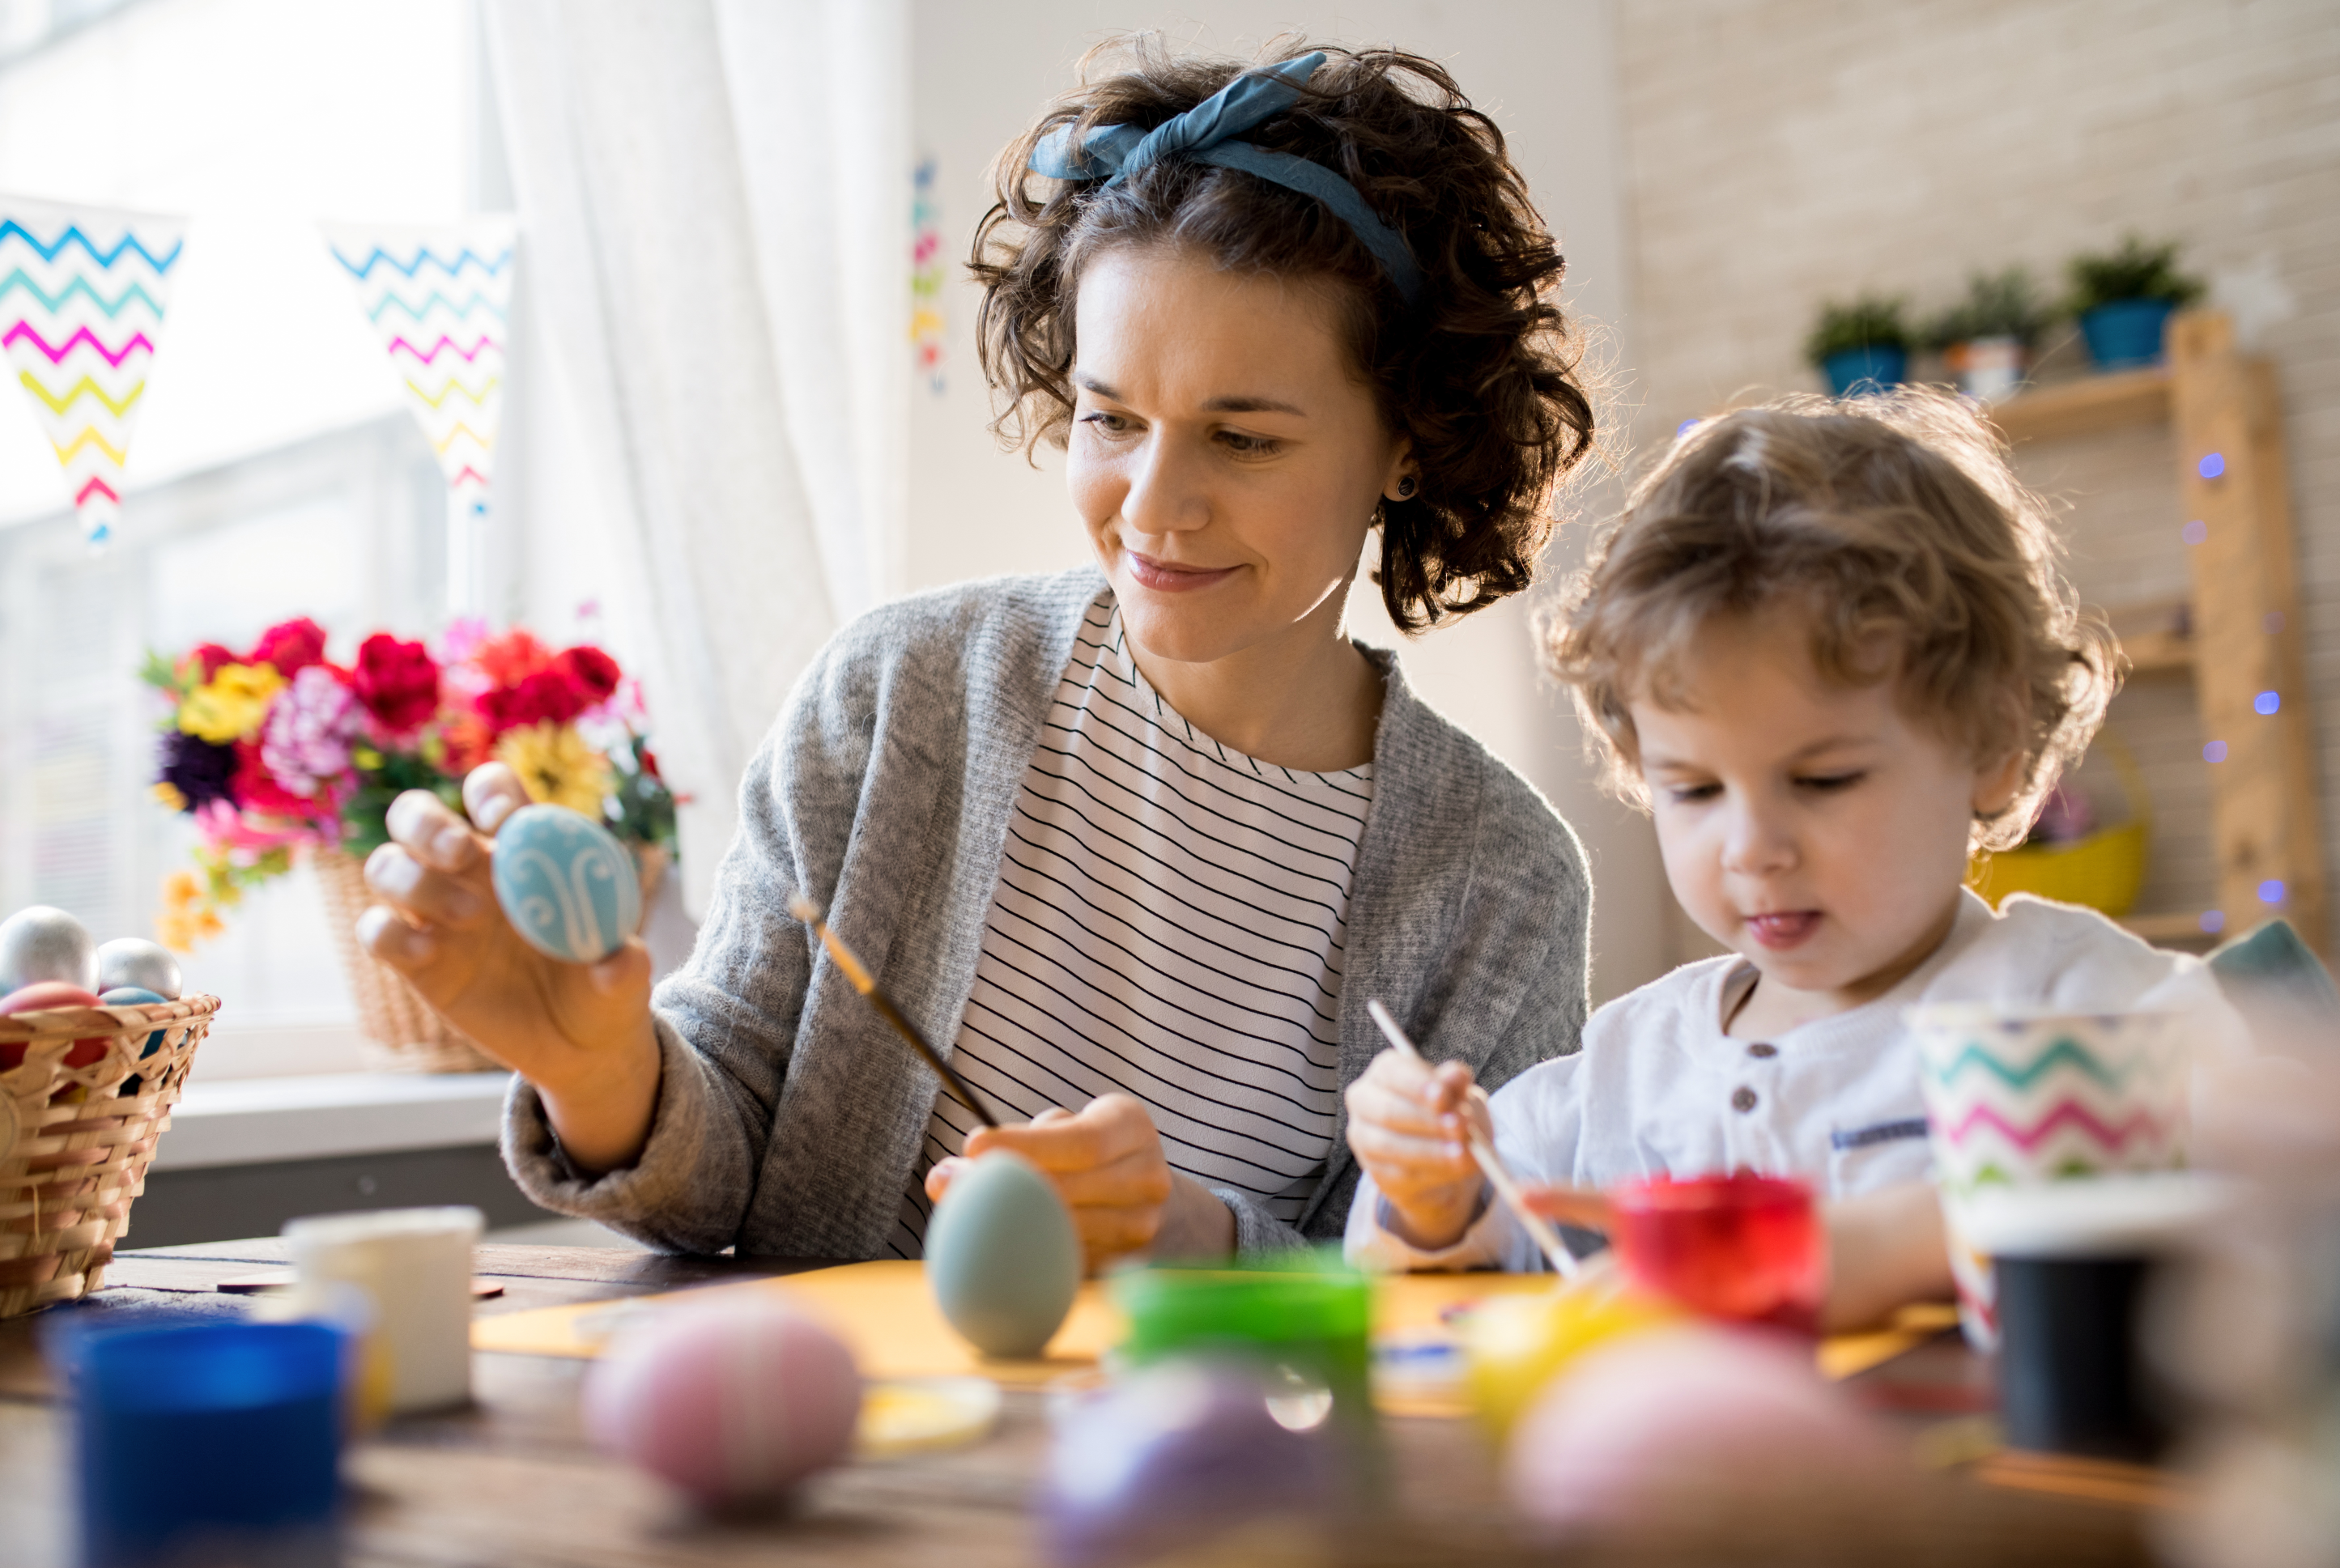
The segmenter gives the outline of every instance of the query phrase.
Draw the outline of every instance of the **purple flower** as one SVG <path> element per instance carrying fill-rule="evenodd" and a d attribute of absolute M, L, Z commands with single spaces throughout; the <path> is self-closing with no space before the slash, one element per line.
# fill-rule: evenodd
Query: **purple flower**
<path fill-rule="evenodd" d="M 302 668 L 272 705 L 262 742 L 261 759 L 279 785 L 295 795 L 312 796 L 348 772 L 352 761 L 351 745 L 362 716 L 353 694 L 332 669 L 322 664 Z"/>
<path fill-rule="evenodd" d="M 216 745 L 175 728 L 163 734 L 161 782 L 174 788 L 183 803 L 181 809 L 192 812 L 213 800 L 232 800 L 231 784 L 238 762 L 233 746 Z"/>

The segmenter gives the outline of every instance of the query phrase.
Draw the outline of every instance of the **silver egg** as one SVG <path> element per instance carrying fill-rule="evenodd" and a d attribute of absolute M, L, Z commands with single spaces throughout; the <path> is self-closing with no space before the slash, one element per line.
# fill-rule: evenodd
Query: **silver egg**
<path fill-rule="evenodd" d="M 94 989 L 102 992 L 122 987 L 134 987 L 151 991 L 167 1000 L 179 1000 L 183 991 L 183 977 L 178 960 L 162 945 L 144 939 L 122 938 L 107 942 L 97 948 L 98 983 Z"/>
<path fill-rule="evenodd" d="M 95 991 L 98 974 L 97 949 L 90 934 L 74 916 L 55 907 L 35 905 L 22 910 L 0 923 L 0 995 L 42 981 L 60 981 L 88 991 Z"/>

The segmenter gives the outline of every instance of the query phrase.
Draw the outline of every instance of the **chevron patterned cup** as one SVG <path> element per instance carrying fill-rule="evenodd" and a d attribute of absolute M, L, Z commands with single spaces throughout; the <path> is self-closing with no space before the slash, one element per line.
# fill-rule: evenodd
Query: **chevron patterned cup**
<path fill-rule="evenodd" d="M 2184 1165 L 2191 1049 L 2182 1015 L 2166 1012 L 2061 1014 L 2010 1011 L 1976 1004 L 1938 1004 L 1911 1010 L 1906 1020 L 1919 1044 L 1937 1180 L 1942 1194 L 1963 1326 L 1970 1344 L 1986 1352 L 1996 1346 L 1995 1291 L 1989 1260 L 1962 1239 L 1961 1209 L 1976 1192 L 2129 1171 L 2173 1169 Z"/>

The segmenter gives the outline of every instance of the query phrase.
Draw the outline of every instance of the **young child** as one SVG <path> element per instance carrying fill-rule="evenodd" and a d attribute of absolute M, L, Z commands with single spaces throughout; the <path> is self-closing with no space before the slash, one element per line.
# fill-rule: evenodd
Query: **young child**
<path fill-rule="evenodd" d="M 2117 679 L 2109 634 L 2077 615 L 2041 502 L 2018 484 L 1991 433 L 1954 398 L 1914 390 L 1842 404 L 1804 397 L 1725 415 L 1692 430 L 1631 496 L 1621 519 L 1546 626 L 1549 657 L 1603 746 L 1612 784 L 1652 814 L 1673 894 L 1729 954 L 1687 965 L 1597 1011 L 1577 1052 L 1532 1068 L 1487 1100 L 1457 1062 L 1429 1069 L 1386 1051 L 1348 1091 L 1349 1141 L 1365 1172 L 1345 1233 L 1350 1257 L 1382 1268 L 1541 1267 L 1534 1246 L 1484 1187 L 1461 1140 L 1465 1122 L 1486 1131 L 1522 1180 L 1551 1185 L 1554 1215 L 1598 1222 L 1598 1190 L 1636 1178 L 1743 1169 L 1809 1178 L 1829 1201 L 1831 1326 L 1857 1324 L 1951 1286 L 1929 1170 L 1919 1062 L 1903 1010 L 1938 1000 L 2070 1012 L 2170 1007 L 2200 1012 L 2206 1036 L 2232 1040 L 2241 1029 L 2200 960 L 2155 950 L 2095 912 L 2017 896 L 1998 913 L 1963 885 L 1971 853 L 2021 843 L 2040 801 L 2096 732 Z"/>

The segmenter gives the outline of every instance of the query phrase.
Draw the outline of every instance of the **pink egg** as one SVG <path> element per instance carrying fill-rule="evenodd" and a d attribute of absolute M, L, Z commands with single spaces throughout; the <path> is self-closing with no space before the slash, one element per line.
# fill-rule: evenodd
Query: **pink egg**
<path fill-rule="evenodd" d="M 1626 1337 L 1590 1350 L 1540 1395 L 1513 1431 L 1505 1459 L 1505 1488 L 1514 1506 L 1529 1519 L 1551 1527 L 1631 1525 L 1661 1516 L 1670 1501 L 1696 1493 L 1710 1498 L 1718 1491 L 1775 1499 L 1806 1483 L 1839 1487 L 1896 1474 L 1895 1445 L 1814 1368 L 1810 1341 L 1765 1331 L 1686 1326 Z"/>
<path fill-rule="evenodd" d="M 621 1336 L 589 1377 L 583 1399 L 586 1426 L 597 1444 L 711 1505 L 772 1498 L 845 1455 L 853 1437 L 861 1401 L 860 1379 L 850 1352 L 834 1334 L 781 1299 L 758 1292 L 669 1309 Z"/>

